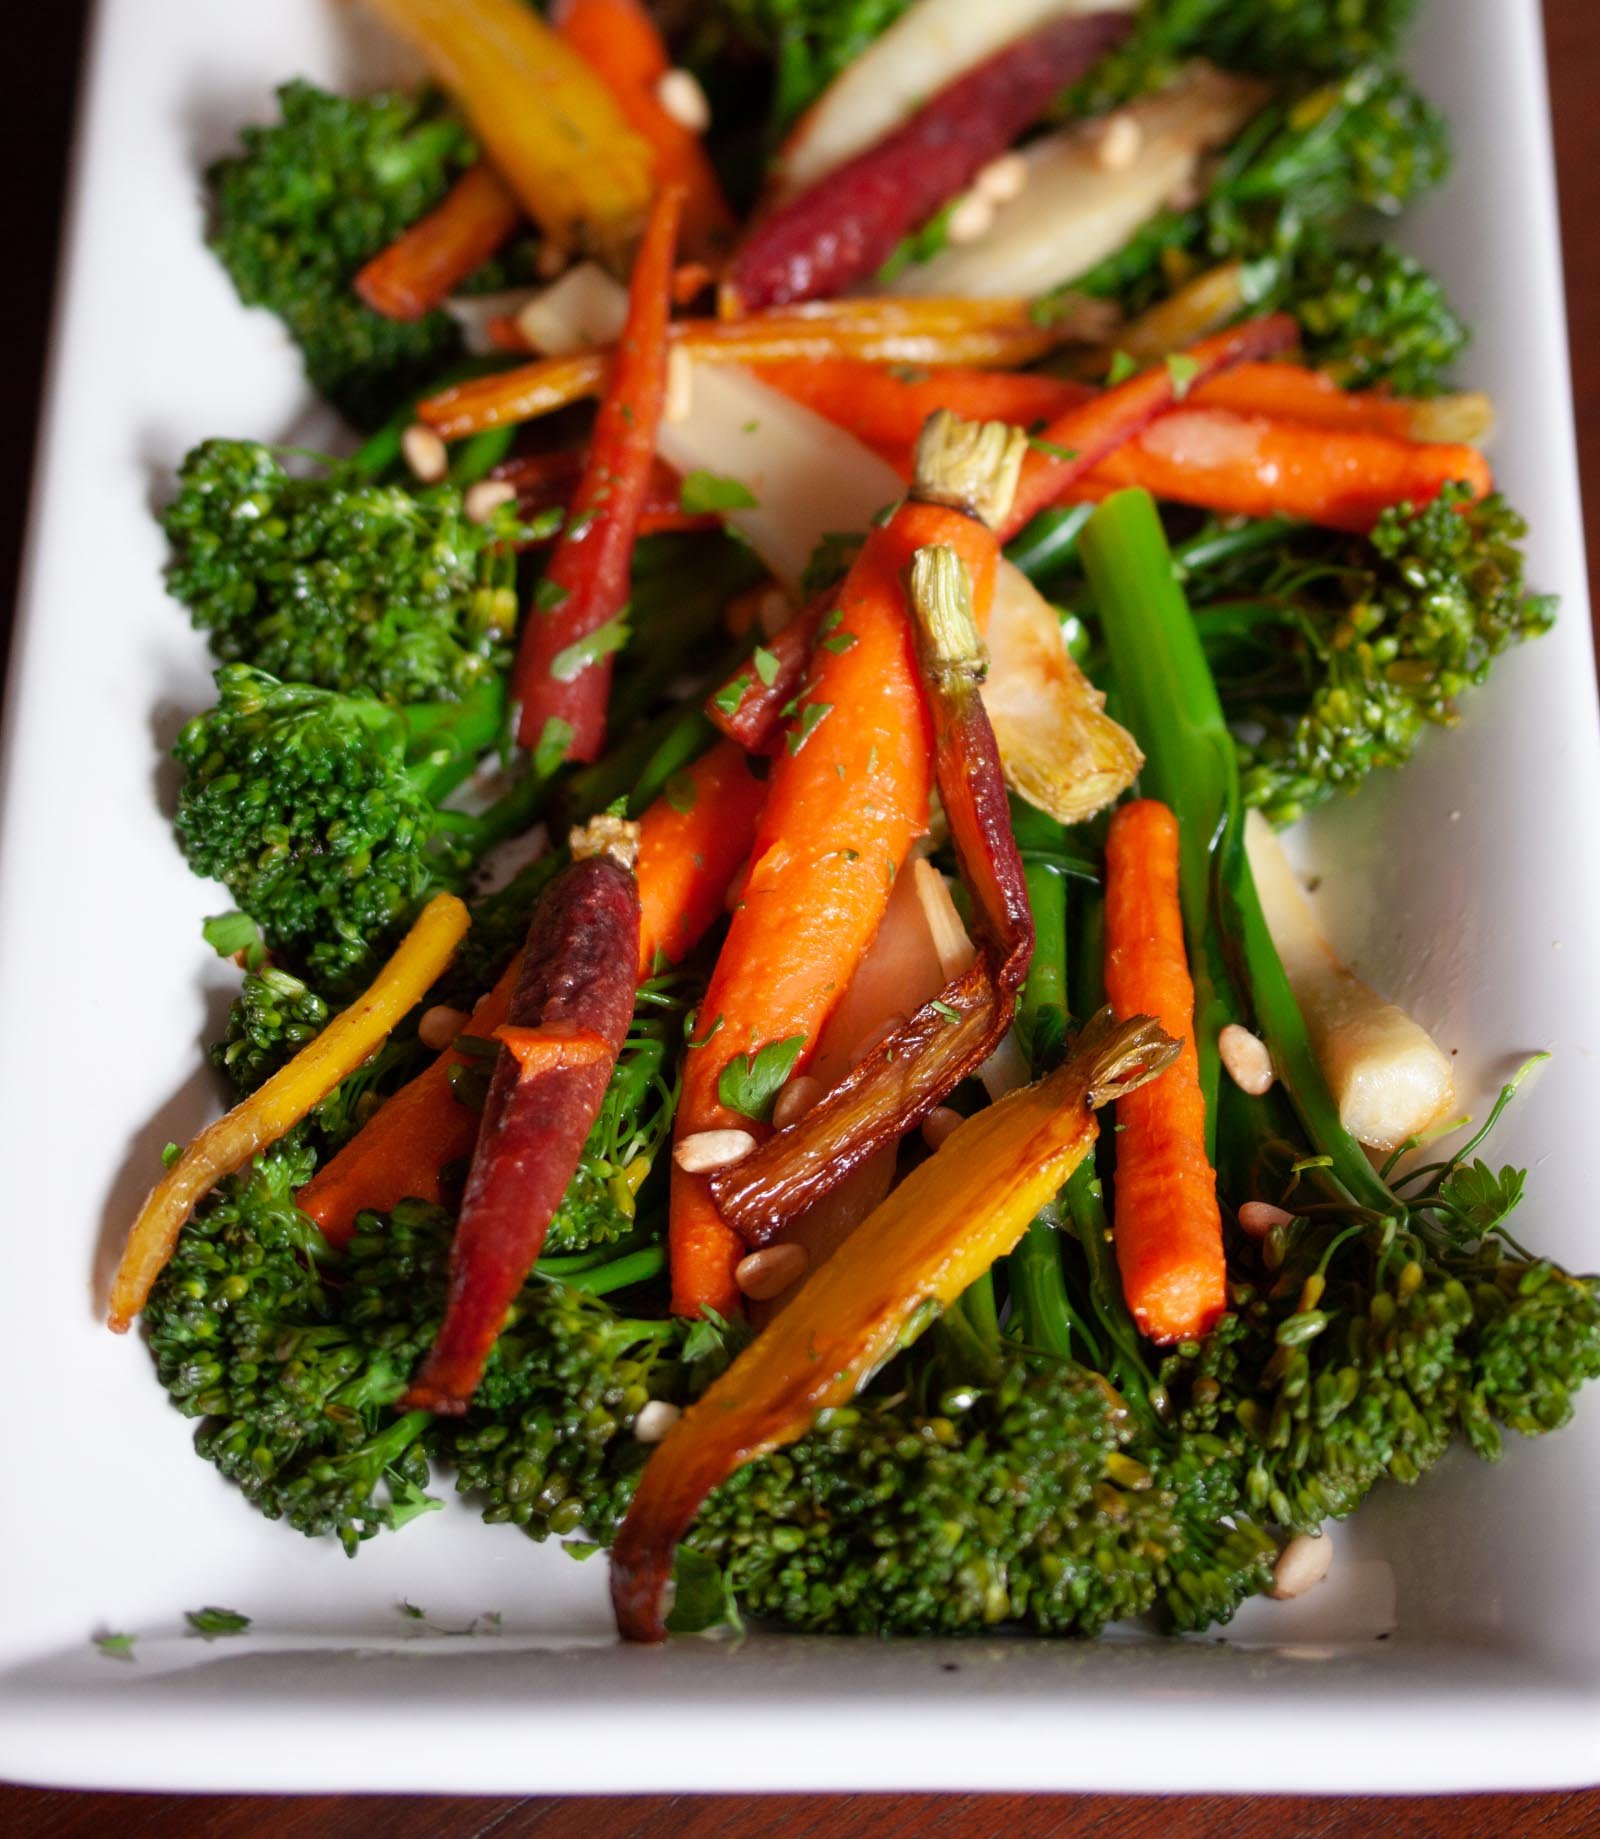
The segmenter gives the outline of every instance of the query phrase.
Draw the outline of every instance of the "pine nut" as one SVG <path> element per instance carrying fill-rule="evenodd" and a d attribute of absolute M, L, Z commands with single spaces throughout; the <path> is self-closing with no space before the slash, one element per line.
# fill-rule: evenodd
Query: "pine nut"
<path fill-rule="evenodd" d="M 663 1440 L 682 1414 L 680 1408 L 668 1401 L 653 1399 L 640 1408 L 634 1419 L 633 1429 L 636 1439 L 642 1443 L 657 1443 Z"/>
<path fill-rule="evenodd" d="M 772 1122 L 777 1128 L 782 1129 L 795 1122 L 813 1108 L 823 1094 L 821 1081 L 807 1074 L 797 1074 L 788 1080 L 777 1096 L 772 1111 Z"/>
<path fill-rule="evenodd" d="M 676 1165 L 686 1173 L 704 1173 L 739 1163 L 756 1148 L 756 1140 L 750 1132 L 736 1128 L 705 1130 L 687 1135 L 675 1145 L 673 1155 Z"/>
<path fill-rule="evenodd" d="M 770 1300 L 792 1287 L 803 1275 L 809 1262 L 808 1253 L 803 1245 L 791 1242 L 772 1245 L 747 1255 L 735 1267 L 735 1280 L 741 1292 L 753 1300 Z"/>
<path fill-rule="evenodd" d="M 1027 160 L 1019 152 L 1009 152 L 994 160 L 979 171 L 974 183 L 974 190 L 995 204 L 1009 203 L 1017 198 L 1027 186 L 1030 174 Z"/>
<path fill-rule="evenodd" d="M 418 1022 L 418 1037 L 424 1046 L 435 1052 L 447 1047 L 462 1030 L 469 1018 L 466 1012 L 448 1005 L 436 1004 L 424 1011 Z"/>
<path fill-rule="evenodd" d="M 993 225 L 995 214 L 994 203 L 980 192 L 974 191 L 965 195 L 954 207 L 946 220 L 946 241 L 953 246 L 969 244 L 985 235 Z"/>
<path fill-rule="evenodd" d="M 413 423 L 406 428 L 401 437 L 402 456 L 413 475 L 423 484 L 434 484 L 444 479 L 448 471 L 448 452 L 445 443 L 436 431 L 422 423 Z"/>
<path fill-rule="evenodd" d="M 500 508 L 515 501 L 517 495 L 515 487 L 508 481 L 488 479 L 476 482 L 467 489 L 463 499 L 463 509 L 468 520 L 478 524 L 486 524 Z"/>
<path fill-rule="evenodd" d="M 540 244 L 535 260 L 536 273 L 541 280 L 552 281 L 564 273 L 569 266 L 569 252 L 563 245 L 548 239 Z"/>
<path fill-rule="evenodd" d="M 1273 1086 L 1275 1076 L 1269 1051 L 1262 1040 L 1239 1024 L 1231 1023 L 1223 1027 L 1218 1036 L 1217 1046 L 1221 1062 L 1238 1088 L 1252 1096 L 1262 1096 Z"/>
<path fill-rule="evenodd" d="M 1099 128 L 1094 149 L 1095 162 L 1103 171 L 1124 171 L 1137 157 L 1143 144 L 1143 133 L 1138 121 L 1127 112 L 1116 112 L 1107 117 Z"/>
<path fill-rule="evenodd" d="M 704 134 L 711 125 L 711 110 L 702 86 L 692 72 L 678 66 L 665 72 L 656 84 L 655 97 L 660 106 L 679 125 L 694 134 Z"/>
<path fill-rule="evenodd" d="M 764 635 L 769 638 L 773 637 L 794 618 L 792 603 L 781 588 L 773 587 L 763 591 L 756 605 L 757 618 Z"/>
<path fill-rule="evenodd" d="M 922 1123 L 921 1132 L 924 1141 L 930 1150 L 937 1151 L 964 1121 L 962 1115 L 951 1107 L 937 1106 L 929 1113 Z"/>
<path fill-rule="evenodd" d="M 1273 1228 L 1290 1224 L 1296 1218 L 1292 1213 L 1272 1204 L 1258 1201 L 1249 1201 L 1240 1205 L 1237 1212 L 1238 1225 L 1251 1238 L 1264 1238 Z"/>
<path fill-rule="evenodd" d="M 1322 1581 L 1329 1573 L 1333 1557 L 1332 1542 L 1325 1534 L 1311 1535 L 1302 1533 L 1294 1536 L 1282 1550 L 1273 1568 L 1273 1584 L 1269 1594 L 1276 1600 L 1289 1600 L 1300 1596 Z"/>
<path fill-rule="evenodd" d="M 673 424 L 680 424 L 689 418 L 693 405 L 693 377 L 692 362 L 688 352 L 682 345 L 673 345 L 668 354 L 665 392 L 662 413 L 664 421 Z"/>

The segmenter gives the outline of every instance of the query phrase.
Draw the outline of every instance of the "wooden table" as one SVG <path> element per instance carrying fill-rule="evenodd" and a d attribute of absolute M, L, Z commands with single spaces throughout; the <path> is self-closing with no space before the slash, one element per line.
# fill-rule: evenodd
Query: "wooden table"
<path fill-rule="evenodd" d="M 1419 1799 L 1254 1797 L 1176 1797 L 1131 1801 L 1111 1796 L 783 1796 L 756 1800 L 690 1796 L 598 1799 L 291 1798 L 94 1795 L 0 1787 L 0 1829 L 19 1839 L 87 1839 L 111 1832 L 128 1839 L 335 1839 L 715 1839 L 1008 1839 L 1198 1839 L 1223 1831 L 1238 1839 L 1461 1839 L 1585 1839 L 1600 1831 L 1600 1793 Z M 30 80 L 13 86 L 0 116 L 0 169 L 10 175 L 7 291 L 13 359 L 0 373 L 0 394 L 13 445 L 0 453 L 0 580 L 14 580 L 30 454 L 26 436 L 37 416 L 38 369 L 14 356 L 43 350 L 63 158 L 71 121 L 84 0 L 58 0 L 30 11 Z M 1587 513 L 1592 601 L 1600 609 L 1600 389 L 1600 241 L 1591 228 L 1600 203 L 1600 11 L 1591 0 L 1545 0 L 1553 81 L 1582 467 L 1591 490 Z"/>

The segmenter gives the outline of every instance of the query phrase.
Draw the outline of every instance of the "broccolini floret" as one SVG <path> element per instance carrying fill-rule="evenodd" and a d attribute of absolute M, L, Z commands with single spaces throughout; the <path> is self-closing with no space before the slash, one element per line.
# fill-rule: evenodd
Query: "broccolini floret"
<path fill-rule="evenodd" d="M 357 426 L 374 427 L 460 349 L 457 327 L 442 311 L 408 323 L 372 312 L 352 291 L 358 269 L 434 206 L 475 155 L 471 137 L 432 97 L 390 92 L 359 98 L 331 94 L 305 82 L 291 82 L 279 90 L 280 121 L 242 130 L 242 152 L 218 162 L 207 172 L 213 207 L 211 242 L 245 305 L 267 307 L 281 319 L 302 352 L 310 382 Z"/>
<path fill-rule="evenodd" d="M 514 543 L 523 532 L 512 505 L 499 507 L 482 523 L 465 517 L 462 491 L 451 483 L 418 490 L 362 479 L 346 467 L 332 466 L 315 476 L 290 476 L 273 449 L 249 441 L 209 440 L 188 454 L 179 476 L 181 490 L 162 518 L 172 552 L 166 582 L 223 662 L 242 661 L 280 678 L 402 702 L 459 699 L 505 670 L 517 618 Z"/>
<path fill-rule="evenodd" d="M 1449 303 L 1441 283 L 1417 261 L 1385 242 L 1343 250 L 1321 238 L 1307 239 L 1282 285 L 1265 297 L 1264 304 L 1293 313 L 1300 323 L 1306 360 L 1350 388 L 1386 387 L 1402 395 L 1424 396 L 1436 393 L 1468 342 L 1468 329 Z"/>
<path fill-rule="evenodd" d="M 330 994 L 340 994 L 367 975 L 423 898 L 441 888 L 457 886 L 481 850 L 523 826 L 540 782 L 529 776 L 479 819 L 443 811 L 438 801 L 463 780 L 500 735 L 504 689 L 489 682 L 465 703 L 399 709 L 375 699 L 284 682 L 244 664 L 228 664 L 218 672 L 219 702 L 187 724 L 173 750 L 185 773 L 176 818 L 178 840 L 195 872 L 222 881 L 273 948 Z"/>
<path fill-rule="evenodd" d="M 1461 692 L 1484 681 L 1494 658 L 1512 645 L 1549 630 L 1556 601 L 1526 592 L 1521 549 L 1526 523 L 1497 494 L 1470 505 L 1465 487 L 1449 487 L 1422 511 L 1400 506 L 1384 513 L 1367 539 L 1257 524 L 1218 539 L 1197 538 L 1191 551 L 1215 558 L 1189 571 L 1186 586 L 1239 750 L 1243 796 L 1282 824 L 1339 792 L 1353 789 L 1374 769 L 1405 764 L 1426 726 L 1451 724 Z"/>

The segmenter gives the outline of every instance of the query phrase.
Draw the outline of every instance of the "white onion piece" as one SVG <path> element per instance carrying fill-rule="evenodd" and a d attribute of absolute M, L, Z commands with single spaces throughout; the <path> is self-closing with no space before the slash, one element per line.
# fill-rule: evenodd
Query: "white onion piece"
<path fill-rule="evenodd" d="M 586 261 L 569 268 L 560 278 L 525 301 L 516 314 L 518 327 L 534 351 L 552 357 L 566 356 L 590 348 L 613 345 L 622 337 L 629 299 L 625 288 L 596 263 Z"/>
<path fill-rule="evenodd" d="M 1079 278 L 1118 250 L 1171 199 L 1191 188 L 1205 154 L 1232 139 L 1265 98 L 1265 86 L 1197 63 L 1166 90 L 1119 112 L 1140 127 L 1138 150 L 1127 164 L 1108 166 L 1099 157 L 1100 122 L 1076 126 L 1038 140 L 1025 150 L 1029 181 L 1014 199 L 996 205 L 993 223 L 980 237 L 947 247 L 925 262 L 907 264 L 887 291 L 905 296 L 1030 297 Z"/>
<path fill-rule="evenodd" d="M 1136 0 L 919 0 L 836 78 L 794 126 L 778 155 L 775 196 L 782 199 L 812 184 L 825 173 L 881 140 L 941 88 L 1015 39 L 1061 16 L 1102 11 L 1130 11 Z"/>
<path fill-rule="evenodd" d="M 1266 922 L 1300 1009 L 1314 1050 L 1347 1131 L 1368 1147 L 1388 1152 L 1440 1120 L 1456 1102 L 1450 1061 L 1426 1031 L 1402 1009 L 1381 997 L 1342 963 L 1324 934 L 1288 859 L 1266 820 L 1253 810 L 1246 821 L 1246 848 Z"/>

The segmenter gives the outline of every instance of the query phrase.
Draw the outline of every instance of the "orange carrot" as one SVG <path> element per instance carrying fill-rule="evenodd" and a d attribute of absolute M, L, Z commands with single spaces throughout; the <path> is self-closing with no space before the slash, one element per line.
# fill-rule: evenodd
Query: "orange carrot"
<path fill-rule="evenodd" d="M 876 933 L 912 839 L 927 825 L 932 746 L 902 581 L 916 549 L 939 542 L 955 548 L 970 571 L 975 597 L 991 595 L 997 551 L 991 531 L 962 511 L 908 499 L 885 527 L 871 532 L 824 623 L 784 749 L 776 760 L 747 880 L 700 1011 L 697 1035 L 686 1057 L 677 1139 L 720 1128 L 765 1128 L 722 1102 L 719 1085 L 730 1062 L 776 1044 L 799 1042 L 791 1071 L 805 1068 L 824 1025 Z M 670 1250 L 674 1310 L 682 1314 L 737 1311 L 740 1301 L 733 1270 L 746 1248 L 715 1207 L 707 1175 L 673 1169 Z"/>
<path fill-rule="evenodd" d="M 1179 824 L 1171 809 L 1156 800 L 1138 800 L 1116 811 L 1106 841 L 1106 990 L 1118 1018 L 1151 1015 L 1182 1045 L 1177 1061 L 1161 1079 L 1119 1100 L 1113 1237 L 1127 1305 L 1142 1333 L 1162 1344 L 1206 1334 L 1226 1307 L 1225 1269 L 1215 1175 L 1206 1155 L 1206 1120 L 1194 1039 L 1196 999 L 1186 958 L 1179 895 Z"/>
<path fill-rule="evenodd" d="M 742 749 L 724 741 L 685 770 L 669 797 L 658 799 L 643 815 L 636 872 L 641 912 L 638 976 L 643 981 L 663 963 L 681 962 L 722 913 L 727 886 L 747 856 L 767 786 L 752 775 Z M 347 1243 L 361 1209 L 387 1210 L 405 1197 L 439 1201 L 447 1168 L 472 1154 L 478 1115 L 452 1095 L 452 1068 L 470 1063 L 452 1047 L 383 1104 L 364 1128 L 312 1177 L 297 1199 L 335 1248 Z M 517 957 L 475 1007 L 463 1033 L 489 1039 L 506 1020 L 520 965 Z"/>
<path fill-rule="evenodd" d="M 353 282 L 357 294 L 373 310 L 395 320 L 416 320 L 437 308 L 456 287 L 492 256 L 520 222 L 521 212 L 515 197 L 488 165 L 480 161 L 460 178 L 436 209 L 421 219 L 361 269 Z"/>
<path fill-rule="evenodd" d="M 1157 497 L 1248 516 L 1294 516 L 1335 528 L 1365 531 L 1391 504 L 1428 501 L 1448 480 L 1465 479 L 1480 497 L 1491 485 L 1489 468 L 1477 450 L 1460 444 L 1420 442 L 1408 433 L 1437 419 L 1436 405 L 1368 393 L 1347 394 L 1319 373 L 1287 364 L 1249 363 L 1209 378 L 1065 489 L 1065 498 L 1094 500 L 1124 486 L 1141 485 Z M 963 416 L 1051 424 L 1042 439 L 1071 448 L 1065 433 L 1080 409 L 1087 416 L 1101 397 L 1081 383 L 1035 375 L 950 368 L 907 382 L 876 366 L 849 360 L 761 367 L 762 377 L 853 433 L 906 473 L 915 437 L 931 409 L 942 405 Z"/>
<path fill-rule="evenodd" d="M 616 642 L 607 642 L 606 628 L 616 629 L 628 600 L 634 545 L 655 462 L 656 435 L 666 396 L 671 275 L 683 193 L 670 184 L 659 193 L 635 261 L 624 333 L 592 434 L 582 476 L 534 604 L 525 616 L 512 678 L 512 700 L 519 708 L 516 737 L 523 748 L 543 752 L 550 741 L 556 759 L 594 762 L 605 748 L 606 715 Z"/>
<path fill-rule="evenodd" d="M 1037 359 L 1068 335 L 1059 323 L 1045 328 L 1036 323 L 1029 300 L 861 299 L 816 303 L 730 322 L 702 319 L 676 321 L 669 336 L 703 362 L 778 362 L 847 356 L 913 364 L 940 363 L 1013 366 Z M 447 388 L 418 403 L 418 417 L 449 441 L 494 427 L 531 420 L 598 393 L 605 387 L 614 353 L 603 349 L 536 361 Z"/>
<path fill-rule="evenodd" d="M 683 242 L 692 254 L 718 253 L 730 246 L 736 225 L 699 135 L 668 112 L 658 98 L 659 84 L 673 66 L 659 30 L 641 0 L 559 0 L 550 17 L 555 28 L 607 84 L 628 124 L 654 149 L 657 183 L 677 182 L 685 187 Z"/>
<path fill-rule="evenodd" d="M 1138 483 L 1156 497 L 1250 517 L 1289 516 L 1352 532 L 1367 532 L 1383 511 L 1399 503 L 1428 503 L 1449 481 L 1465 481 L 1477 499 L 1489 492 L 1493 480 L 1487 462 L 1475 448 L 1448 444 L 1423 444 L 1365 431 L 1322 428 L 1211 409 L 1187 409 L 1154 422 L 1133 448 L 1111 455 L 1096 469 L 1091 482 L 1098 494 Z"/>

